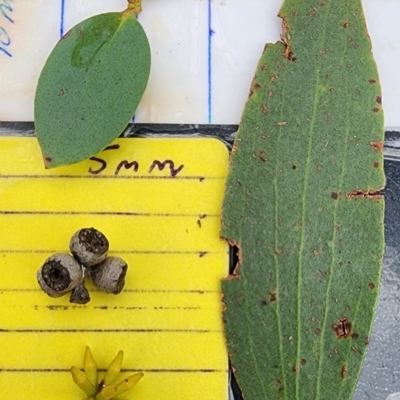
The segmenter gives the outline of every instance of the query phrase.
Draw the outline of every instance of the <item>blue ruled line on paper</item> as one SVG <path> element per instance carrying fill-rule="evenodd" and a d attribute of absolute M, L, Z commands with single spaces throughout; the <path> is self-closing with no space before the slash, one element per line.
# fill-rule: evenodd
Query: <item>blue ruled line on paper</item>
<path fill-rule="evenodd" d="M 211 124 L 212 120 L 212 37 L 215 32 L 212 29 L 212 0 L 208 0 L 208 123 Z"/>
<path fill-rule="evenodd" d="M 63 37 L 64 35 L 64 27 L 65 9 L 65 4 L 66 0 L 61 0 L 61 6 L 60 23 L 60 37 Z"/>

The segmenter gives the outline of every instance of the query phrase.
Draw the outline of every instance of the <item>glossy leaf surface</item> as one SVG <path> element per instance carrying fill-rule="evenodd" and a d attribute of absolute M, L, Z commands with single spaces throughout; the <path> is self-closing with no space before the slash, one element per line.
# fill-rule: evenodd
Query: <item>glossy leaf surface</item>
<path fill-rule="evenodd" d="M 92 156 L 103 149 L 120 134 L 129 122 L 136 109 L 146 87 L 150 69 L 150 48 L 145 32 L 132 11 L 127 11 L 122 13 L 108 13 L 95 16 L 75 25 L 58 43 L 49 57 L 39 79 L 35 100 L 35 129 L 42 151 L 46 167 L 53 167 L 77 162 Z"/>
<path fill-rule="evenodd" d="M 234 147 L 224 203 L 222 236 L 237 244 L 240 250 L 240 265 L 236 271 L 237 276 L 223 282 L 227 344 L 245 400 L 300 399 L 351 399 L 368 345 L 378 293 L 384 245 L 383 215 L 385 202 L 377 192 L 384 186 L 383 161 L 383 116 L 379 81 L 360 0 L 326 0 L 322 2 L 286 0 L 281 10 L 284 23 L 283 43 L 267 45 L 259 63 Z"/>

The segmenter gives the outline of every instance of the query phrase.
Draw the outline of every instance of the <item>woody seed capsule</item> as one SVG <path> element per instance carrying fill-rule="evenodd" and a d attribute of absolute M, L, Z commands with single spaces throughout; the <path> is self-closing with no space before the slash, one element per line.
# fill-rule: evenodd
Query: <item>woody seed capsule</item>
<path fill-rule="evenodd" d="M 69 302 L 71 303 L 84 304 L 88 303 L 90 300 L 90 296 L 88 291 L 85 285 L 83 280 L 81 283 L 72 290 Z"/>
<path fill-rule="evenodd" d="M 70 251 L 79 262 L 85 266 L 88 267 L 98 264 L 104 260 L 107 256 L 109 245 L 107 238 L 99 231 L 93 228 L 84 228 L 75 233 L 70 240 Z"/>
<path fill-rule="evenodd" d="M 83 272 L 82 268 L 74 258 L 68 254 L 58 253 L 47 259 L 42 267 L 37 271 L 37 279 L 40 286 L 45 293 L 52 297 L 59 297 L 78 286 L 83 281 Z"/>
<path fill-rule="evenodd" d="M 127 270 L 127 265 L 124 260 L 118 257 L 108 257 L 100 264 L 95 266 L 90 269 L 90 275 L 96 287 L 103 292 L 117 294 L 121 292 L 124 286 L 125 282 L 125 278 Z"/>

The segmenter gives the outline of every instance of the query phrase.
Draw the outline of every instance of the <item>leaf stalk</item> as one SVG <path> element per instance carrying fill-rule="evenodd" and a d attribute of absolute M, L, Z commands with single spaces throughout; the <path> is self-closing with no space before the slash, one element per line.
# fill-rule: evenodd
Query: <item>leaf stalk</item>
<path fill-rule="evenodd" d="M 131 11 L 137 16 L 142 10 L 142 0 L 128 0 L 128 6 L 127 11 Z"/>

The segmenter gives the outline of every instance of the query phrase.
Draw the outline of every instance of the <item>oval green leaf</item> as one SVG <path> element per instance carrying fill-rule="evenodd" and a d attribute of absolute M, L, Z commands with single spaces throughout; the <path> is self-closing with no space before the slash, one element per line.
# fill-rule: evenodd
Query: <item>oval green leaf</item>
<path fill-rule="evenodd" d="M 150 48 L 145 32 L 133 13 L 129 11 L 119 13 L 108 13 L 94 16 L 76 25 L 59 41 L 46 62 L 39 79 L 35 100 L 35 130 L 42 152 L 44 161 L 47 168 L 76 163 L 92 156 L 102 150 L 120 134 L 129 122 L 137 107 L 146 87 L 150 70 Z"/>
<path fill-rule="evenodd" d="M 325 0 L 317 3 L 312 0 L 285 0 L 280 14 L 284 22 L 283 42 L 267 46 L 260 60 L 244 112 L 234 148 L 224 203 L 222 235 L 239 246 L 241 264 L 237 271 L 238 278 L 223 281 L 227 344 L 245 400 L 351 400 L 368 345 L 379 288 L 384 244 L 384 200 L 378 191 L 384 186 L 383 159 L 383 115 L 378 72 L 374 61 L 360 0 Z"/>

